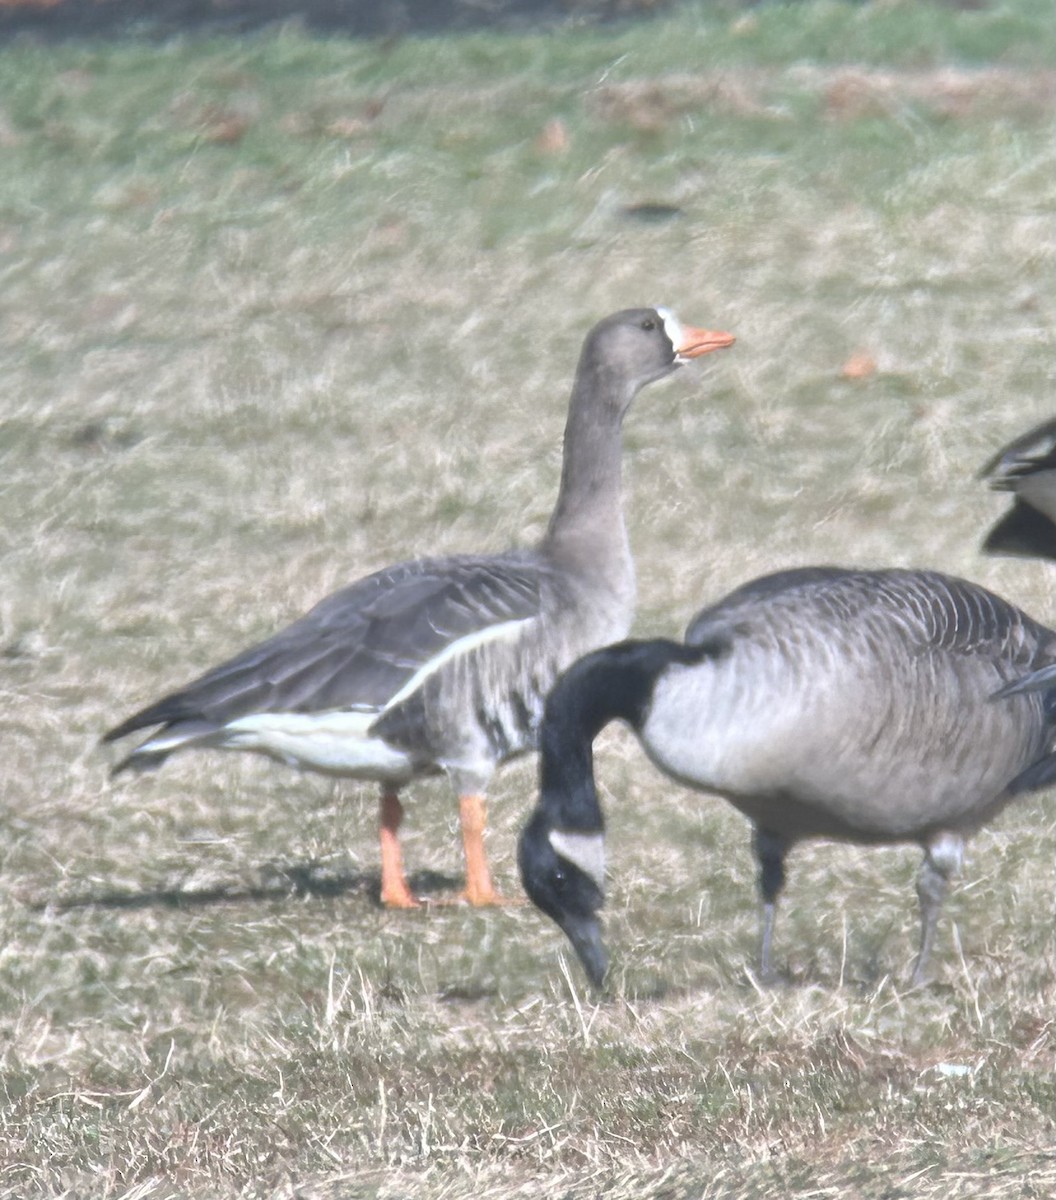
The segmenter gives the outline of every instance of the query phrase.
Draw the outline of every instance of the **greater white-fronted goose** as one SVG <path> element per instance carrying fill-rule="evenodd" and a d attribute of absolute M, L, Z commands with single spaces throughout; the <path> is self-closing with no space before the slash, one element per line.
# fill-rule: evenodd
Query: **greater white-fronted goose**
<path fill-rule="evenodd" d="M 1056 661 L 1056 635 L 1005 601 L 972 583 L 928 571 L 814 568 L 785 571 L 750 582 L 693 619 L 684 641 L 629 641 L 587 654 L 561 677 L 547 700 L 540 740 L 540 798 L 519 842 L 519 866 L 527 893 L 568 935 L 593 983 L 601 985 L 608 963 L 597 917 L 604 894 L 604 827 L 593 776 L 592 743 L 599 731 L 614 718 L 630 723 L 651 761 L 677 781 L 724 796 L 751 820 L 763 907 L 759 971 L 765 980 L 773 977 L 771 947 L 776 900 L 785 882 L 785 855 L 800 839 L 827 838 L 866 844 L 917 842 L 925 853 L 917 884 L 922 912 L 922 935 L 912 981 L 923 980 L 948 882 L 961 866 L 965 838 L 993 817 L 1014 793 L 1043 786 L 1056 775 L 1053 706 L 1042 670 Z M 997 699 L 997 692 L 1021 678 L 1019 694 Z"/>
<path fill-rule="evenodd" d="M 1056 419 L 1049 419 L 1006 445 L 985 465 L 980 474 L 994 490 L 1012 492 L 1014 497 L 1012 507 L 990 530 L 983 544 L 984 552 L 1056 560 Z"/>
<path fill-rule="evenodd" d="M 403 812 L 398 790 L 418 776 L 444 771 L 458 794 L 466 869 L 465 899 L 478 906 L 498 902 L 483 850 L 484 793 L 496 765 L 535 747 L 544 697 L 560 671 L 584 652 L 627 634 L 634 610 L 635 578 L 621 506 L 621 425 L 636 392 L 694 358 L 733 343 L 731 335 L 683 326 L 669 310 L 644 308 L 619 312 L 598 323 L 584 341 L 570 401 L 559 495 L 546 533 L 538 547 L 489 556 L 429 558 L 394 565 L 333 594 L 288 627 L 130 717 L 104 735 L 108 742 L 142 729 L 160 727 L 114 769 L 155 767 L 176 750 L 209 747 L 260 752 L 298 768 L 380 782 L 381 901 L 389 906 L 417 905 L 403 872 L 398 836 Z"/>

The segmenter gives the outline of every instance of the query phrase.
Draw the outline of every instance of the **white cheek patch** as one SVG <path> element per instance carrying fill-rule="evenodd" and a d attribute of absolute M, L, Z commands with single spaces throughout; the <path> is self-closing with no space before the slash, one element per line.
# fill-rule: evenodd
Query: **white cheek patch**
<path fill-rule="evenodd" d="M 549 840 L 552 847 L 557 854 L 573 864 L 590 877 L 602 892 L 604 892 L 605 871 L 605 856 L 604 835 L 600 833 L 581 833 L 554 829 L 549 834 Z"/>
<path fill-rule="evenodd" d="M 668 308 L 664 306 L 655 306 L 655 310 L 662 320 L 665 332 L 675 352 L 676 361 L 684 361 L 678 354 L 678 348 L 682 343 L 684 336 L 683 326 L 675 314 Z"/>

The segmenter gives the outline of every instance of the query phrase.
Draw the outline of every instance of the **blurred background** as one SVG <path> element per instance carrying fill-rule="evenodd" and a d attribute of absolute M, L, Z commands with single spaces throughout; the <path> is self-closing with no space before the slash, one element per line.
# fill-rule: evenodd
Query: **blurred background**
<path fill-rule="evenodd" d="M 385 912 L 377 907 L 375 792 L 232 756 L 178 756 L 156 775 L 112 781 L 100 734 L 135 708 L 288 622 L 336 587 L 403 557 L 528 544 L 544 531 L 556 490 L 565 410 L 579 346 L 594 321 L 627 305 L 667 303 L 687 322 L 732 331 L 739 341 L 643 394 L 626 419 L 625 507 L 639 575 L 638 634 L 678 635 L 696 610 L 754 574 L 811 562 L 938 567 L 980 581 L 1052 624 L 1056 619 L 1052 566 L 980 555 L 981 537 L 1006 505 L 975 477 L 996 448 L 1053 412 L 1056 238 L 1056 28 L 1051 0 L 804 0 L 798 3 L 196 3 L 0 3 L 0 838 L 5 884 L 0 900 L 0 1196 L 537 1196 L 544 1187 L 569 1197 L 1050 1196 L 1054 1175 L 1054 819 L 1050 796 L 1026 800 L 977 837 L 940 929 L 933 987 L 909 993 L 917 850 L 805 846 L 792 857 L 778 940 L 790 987 L 760 993 L 751 981 L 757 909 L 746 822 L 717 802 L 661 780 L 623 729 L 606 730 L 596 753 L 609 826 L 608 939 L 616 961 L 610 998 L 588 996 L 556 930 L 533 910 Z M 456 810 L 444 783 L 409 791 L 404 853 L 413 884 L 443 898 L 461 882 Z M 496 777 L 488 845 L 501 889 L 516 894 L 515 837 L 536 793 L 529 759 Z"/>

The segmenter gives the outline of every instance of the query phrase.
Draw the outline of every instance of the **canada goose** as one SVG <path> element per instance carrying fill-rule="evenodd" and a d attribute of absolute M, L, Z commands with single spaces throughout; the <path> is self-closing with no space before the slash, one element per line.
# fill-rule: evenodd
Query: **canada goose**
<path fill-rule="evenodd" d="M 986 479 L 994 490 L 1013 492 L 1013 506 L 990 530 L 983 544 L 983 550 L 990 553 L 1038 557 L 1056 560 L 1056 418 L 1042 423 L 1003 447 L 982 469 L 980 477 Z"/>
<path fill-rule="evenodd" d="M 621 507 L 621 422 L 636 392 L 693 358 L 733 344 L 731 335 L 683 326 L 669 310 L 644 308 L 618 312 L 593 327 L 582 348 L 569 406 L 559 496 L 545 536 L 536 548 L 489 556 L 429 558 L 393 565 L 331 595 L 293 624 L 128 718 L 104 735 L 109 742 L 138 730 L 161 726 L 113 769 L 156 767 L 176 749 L 211 747 L 259 752 L 296 767 L 381 783 L 380 836 L 383 904 L 404 908 L 417 905 L 403 870 L 397 833 L 404 814 L 398 791 L 416 777 L 445 771 L 459 798 L 466 873 L 465 900 L 478 905 L 498 903 L 483 849 L 484 791 L 497 764 L 535 747 L 545 694 L 561 669 L 582 653 L 627 634 L 633 612 L 636 582 Z"/>
<path fill-rule="evenodd" d="M 1056 634 L 981 587 L 933 572 L 812 567 L 772 574 L 744 585 L 693 618 L 684 641 L 629 641 L 588 654 L 563 674 L 547 699 L 540 739 L 540 798 L 519 842 L 519 867 L 527 894 L 566 932 L 592 981 L 600 986 L 608 964 L 597 917 L 604 894 L 604 827 L 593 776 L 592 742 L 613 718 L 630 723 L 651 761 L 680 783 L 721 794 L 751 820 L 763 907 L 759 969 L 764 980 L 773 979 L 771 950 L 776 900 L 785 882 L 785 854 L 800 840 L 821 837 L 867 844 L 919 842 L 925 853 L 917 884 L 922 912 L 922 934 L 912 982 L 922 982 L 948 882 L 961 866 L 965 838 L 997 813 L 1014 793 L 1045 785 L 1055 772 L 1053 703 L 1042 693 L 1047 677 L 1029 674 L 1056 663 Z M 995 693 L 1016 680 L 1022 694 L 996 700 Z"/>

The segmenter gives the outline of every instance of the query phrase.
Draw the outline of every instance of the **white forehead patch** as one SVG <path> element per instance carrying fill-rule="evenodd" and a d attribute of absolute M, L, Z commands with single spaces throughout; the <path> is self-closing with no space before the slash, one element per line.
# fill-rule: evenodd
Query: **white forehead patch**
<path fill-rule="evenodd" d="M 604 837 L 603 833 L 584 833 L 554 829 L 549 834 L 549 840 L 552 847 L 557 854 L 575 865 L 592 879 L 600 890 L 604 891 L 605 869 L 605 858 Z"/>
<path fill-rule="evenodd" d="M 680 361 L 677 351 L 683 340 L 683 326 L 675 314 L 668 308 L 664 306 L 655 306 L 655 310 L 662 320 L 665 332 L 669 339 L 676 353 L 676 358 Z"/>

